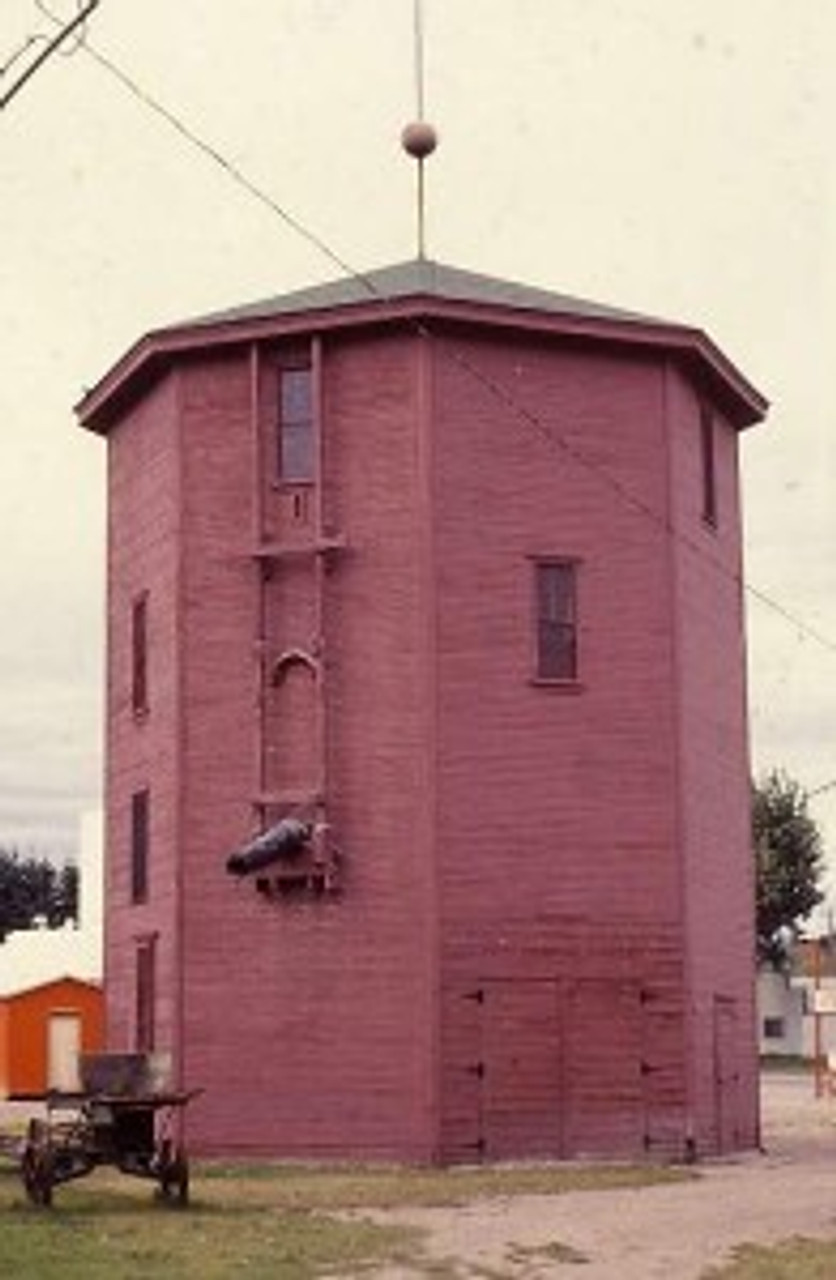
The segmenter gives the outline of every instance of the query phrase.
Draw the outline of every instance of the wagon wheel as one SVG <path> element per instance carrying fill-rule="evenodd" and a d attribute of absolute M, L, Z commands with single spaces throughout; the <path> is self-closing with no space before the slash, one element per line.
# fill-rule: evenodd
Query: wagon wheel
<path fill-rule="evenodd" d="M 50 1207 L 52 1203 L 55 1164 L 48 1126 L 41 1120 L 31 1119 L 21 1161 L 21 1175 L 27 1195 L 31 1203 L 39 1207 Z"/>
<path fill-rule="evenodd" d="M 160 1155 L 159 1194 L 163 1201 L 183 1207 L 188 1204 L 189 1192 L 189 1167 L 185 1152 L 182 1147 L 173 1148 L 171 1142 L 167 1140 L 162 1144 Z"/>

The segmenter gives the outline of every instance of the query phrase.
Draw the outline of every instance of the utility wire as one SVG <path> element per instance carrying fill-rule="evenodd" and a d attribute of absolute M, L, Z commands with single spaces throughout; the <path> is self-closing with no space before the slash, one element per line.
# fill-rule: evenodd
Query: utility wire
<path fill-rule="evenodd" d="M 824 633 L 802 619 L 796 614 L 767 594 L 750 583 L 744 581 L 743 584 L 748 594 L 783 618 L 800 632 L 804 636 L 808 637 L 816 642 L 822 647 L 836 653 L 836 643 Z"/>
<path fill-rule="evenodd" d="M 789 623 L 800 633 L 811 638 L 824 648 L 836 654 L 836 642 L 810 625 L 764 591 L 747 582 L 741 573 L 730 568 L 681 529 L 676 527 L 669 518 L 653 508 L 608 470 L 576 448 L 560 431 L 554 429 L 537 414 L 523 406 L 513 395 L 459 352 L 451 351 L 449 356 L 520 419 L 533 429 L 544 443 L 559 450 L 612 489 L 622 502 L 653 523 L 666 535 L 700 557 L 720 574 Z"/>
<path fill-rule="evenodd" d="M 47 38 L 39 34 L 29 34 L 22 45 L 12 52 L 0 67 L 0 77 L 6 75 L 20 58 L 24 56 L 34 43 Z"/>
<path fill-rule="evenodd" d="M 75 42 L 71 49 L 60 49 L 60 55 L 66 57 L 72 57 L 84 43 L 87 37 L 86 25 L 84 25 L 77 31 Z M 36 7 L 49 19 L 55 23 L 60 21 L 50 10 L 43 0 L 34 0 Z M 83 0 L 76 0 L 76 7 L 78 11 L 83 8 Z"/>
<path fill-rule="evenodd" d="M 101 0 L 90 0 L 87 4 L 77 12 L 74 18 L 62 27 L 18 77 L 8 90 L 0 96 L 0 109 L 4 109 L 23 88 L 45 62 L 55 53 L 71 34 L 83 26 L 87 19 L 98 6 Z M 39 37 L 32 37 L 30 44 Z"/>
<path fill-rule="evenodd" d="M 206 141 L 141 86 L 109 58 L 91 45 L 88 40 L 83 46 L 85 53 L 115 78 L 140 102 L 164 120 L 191 144 L 225 172 L 233 181 L 280 219 L 292 230 L 316 248 L 344 273 L 357 280 L 374 297 L 378 292 L 365 275 L 354 269 L 333 250 L 322 238 L 303 223 L 248 177 L 238 165 L 228 159 L 213 145 Z"/>
<path fill-rule="evenodd" d="M 608 470 L 576 448 L 562 433 L 545 423 L 539 415 L 528 409 L 491 377 L 459 352 L 451 351 L 449 357 L 534 431 L 546 444 L 559 450 L 612 489 L 624 503 L 652 522 L 668 536 L 701 557 L 719 573 L 791 625 L 799 634 L 808 636 L 823 648 L 836 654 L 836 641 L 812 626 L 773 597 L 744 579 L 741 573 L 731 569 L 648 504 Z M 155 98 L 114 62 L 86 41 L 82 46 L 85 53 L 111 74 L 138 100 L 164 120 L 191 144 L 223 170 L 230 178 L 325 256 L 343 272 L 363 286 L 371 297 L 384 301 L 392 301 L 368 276 L 353 267 L 330 247 L 324 240 L 261 188 L 251 181 L 241 169 Z M 430 336 L 430 328 L 423 322 L 417 321 L 414 329 L 423 336 Z M 416 0 L 415 16 L 416 24 L 421 22 L 420 3 Z"/>

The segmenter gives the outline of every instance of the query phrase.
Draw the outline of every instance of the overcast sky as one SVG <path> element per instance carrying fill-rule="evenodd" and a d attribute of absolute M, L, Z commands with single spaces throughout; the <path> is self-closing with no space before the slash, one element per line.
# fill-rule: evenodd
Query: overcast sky
<path fill-rule="evenodd" d="M 0 116 L 0 514 L 4 549 L 0 588 L 0 840 L 39 850 L 73 850 L 78 813 L 100 801 L 104 591 L 104 444 L 73 427 L 72 405 L 140 334 L 167 322 L 335 277 L 335 264 L 161 118 L 146 99 L 158 101 L 356 270 L 410 258 L 414 254 L 413 173 L 398 144 L 401 128 L 415 113 L 412 0 L 134 0 L 102 0 L 86 38 L 147 96 L 142 100 L 83 49 L 50 59 Z M 832 0 L 425 0 L 427 114 L 439 126 L 443 144 L 429 166 L 429 253 L 443 261 L 705 328 L 773 404 L 767 426 L 747 433 L 743 443 L 747 578 L 805 624 L 805 631 L 749 596 L 750 699 L 755 767 L 784 766 L 812 790 L 836 778 L 836 432 L 833 428 L 832 344 L 836 326 L 836 221 L 833 208 L 836 10 Z M 52 26 L 32 0 L 1 0 L 0 66 Z M 836 864 L 835 788 L 810 800 Z M 0 78 L 4 92 L 44 41 L 38 40 Z M 66 21 L 76 12 L 76 0 L 52 0 L 53 12 Z"/>

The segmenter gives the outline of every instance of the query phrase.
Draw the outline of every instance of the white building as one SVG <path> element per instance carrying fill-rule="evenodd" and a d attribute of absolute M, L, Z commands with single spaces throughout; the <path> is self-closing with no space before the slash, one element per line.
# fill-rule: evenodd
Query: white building
<path fill-rule="evenodd" d="M 777 972 L 766 966 L 759 970 L 757 985 L 757 1001 L 760 1055 L 797 1057 L 812 1060 L 817 1051 L 836 1062 L 836 939 L 830 936 L 817 939 L 802 939 L 795 947 L 790 972 Z"/>

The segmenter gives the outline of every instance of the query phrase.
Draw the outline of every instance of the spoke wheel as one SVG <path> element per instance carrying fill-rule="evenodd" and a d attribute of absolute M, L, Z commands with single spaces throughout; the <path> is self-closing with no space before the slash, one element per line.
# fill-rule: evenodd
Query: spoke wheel
<path fill-rule="evenodd" d="M 21 1162 L 21 1176 L 27 1196 L 31 1203 L 38 1207 L 50 1207 L 52 1203 L 54 1180 L 55 1164 L 48 1126 L 42 1120 L 34 1119 L 30 1122 Z"/>
<path fill-rule="evenodd" d="M 187 1159 L 183 1148 L 168 1149 L 163 1154 L 159 1179 L 159 1197 L 168 1204 L 184 1207 L 188 1204 L 189 1194 L 189 1168 Z"/>

